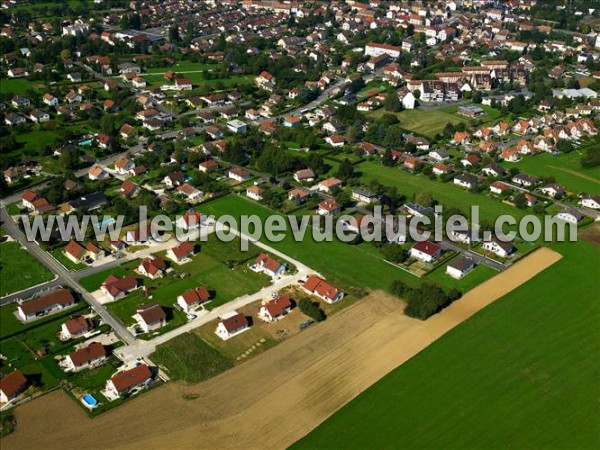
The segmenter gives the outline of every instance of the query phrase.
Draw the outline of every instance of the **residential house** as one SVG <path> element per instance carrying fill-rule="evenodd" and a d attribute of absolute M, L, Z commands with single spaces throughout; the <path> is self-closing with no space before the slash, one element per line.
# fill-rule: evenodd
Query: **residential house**
<path fill-rule="evenodd" d="M 198 169 L 202 172 L 207 173 L 211 173 L 216 171 L 220 168 L 217 162 L 213 160 L 208 160 L 199 164 L 199 165 Z"/>
<path fill-rule="evenodd" d="M 137 280 L 132 276 L 128 275 L 120 277 L 110 274 L 102 284 L 100 290 L 113 301 L 118 300 L 124 297 L 134 290 L 138 288 Z"/>
<path fill-rule="evenodd" d="M 514 245 L 510 242 L 505 242 L 500 240 L 496 237 L 493 237 L 483 242 L 482 247 L 485 250 L 493 253 L 501 257 L 505 258 L 515 251 Z"/>
<path fill-rule="evenodd" d="M 180 171 L 176 171 L 168 175 L 163 178 L 162 183 L 166 185 L 167 188 L 171 189 L 175 187 L 179 186 L 185 182 L 185 177 L 186 177 L 184 173 Z"/>
<path fill-rule="evenodd" d="M 455 184 L 468 189 L 472 189 L 476 188 L 478 184 L 478 180 L 476 176 L 469 174 L 459 174 L 454 177 L 453 183 Z"/>
<path fill-rule="evenodd" d="M 318 187 L 319 191 L 328 193 L 332 193 L 332 191 L 336 188 L 341 188 L 343 182 L 341 180 L 332 177 L 322 181 L 318 184 Z"/>
<path fill-rule="evenodd" d="M 236 167 L 234 168 L 229 170 L 228 173 L 228 177 L 236 181 L 241 182 L 245 181 L 250 178 L 250 172 L 246 169 L 242 167 Z"/>
<path fill-rule="evenodd" d="M 194 254 L 194 244 L 189 241 L 185 241 L 167 251 L 166 256 L 173 261 L 179 264 L 189 261 Z"/>
<path fill-rule="evenodd" d="M 107 380 L 105 389 L 108 394 L 117 397 L 121 397 L 129 393 L 135 389 L 147 385 L 151 380 L 153 376 L 151 371 L 146 364 L 141 364 L 129 369 L 121 372 Z"/>
<path fill-rule="evenodd" d="M 303 169 L 296 172 L 295 172 L 294 176 L 294 180 L 298 182 L 310 182 L 314 181 L 315 177 L 315 175 L 312 169 L 308 168 L 307 169 Z"/>
<path fill-rule="evenodd" d="M 72 339 L 76 339 L 84 335 L 89 332 L 93 329 L 93 323 L 90 319 L 83 316 L 78 315 L 72 317 L 66 322 L 61 325 L 61 335 L 63 339 L 68 340 Z"/>
<path fill-rule="evenodd" d="M 139 265 L 136 270 L 136 272 L 151 279 L 155 279 L 160 278 L 164 275 L 167 267 L 165 261 L 161 257 L 155 256 L 145 258 Z"/>
<path fill-rule="evenodd" d="M 183 183 L 175 189 L 181 195 L 185 196 L 188 201 L 195 201 L 201 199 L 203 196 L 203 192 L 197 189 L 191 185 L 187 183 Z"/>
<path fill-rule="evenodd" d="M 318 204 L 317 211 L 318 214 L 323 216 L 332 215 L 336 215 L 340 213 L 342 208 L 335 200 L 331 199 L 326 199 Z"/>
<path fill-rule="evenodd" d="M 556 183 L 549 183 L 539 189 L 542 193 L 552 198 L 562 198 L 565 194 L 565 189 L 560 185 Z"/>
<path fill-rule="evenodd" d="M 59 289 L 34 299 L 21 303 L 17 309 L 18 317 L 25 322 L 59 311 L 75 305 L 75 298 L 69 289 Z"/>
<path fill-rule="evenodd" d="M 600 210 L 600 195 L 592 195 L 584 197 L 579 201 L 580 205 L 587 208 L 598 210 Z"/>
<path fill-rule="evenodd" d="M 221 318 L 221 320 L 218 324 L 215 333 L 223 340 L 227 340 L 249 329 L 250 328 L 250 324 L 247 318 L 242 314 L 234 311 L 231 315 Z"/>
<path fill-rule="evenodd" d="M 186 291 L 177 297 L 177 303 L 185 313 L 189 313 L 193 311 L 198 307 L 210 301 L 211 296 L 208 290 L 204 287 L 198 287 L 200 288 L 191 289 Z"/>
<path fill-rule="evenodd" d="M 456 279 L 461 279 L 472 270 L 476 267 L 475 262 L 471 259 L 463 256 L 459 256 L 451 261 L 446 268 L 446 274 L 447 274 Z"/>
<path fill-rule="evenodd" d="M 162 307 L 158 303 L 147 305 L 145 305 L 137 309 L 133 317 L 137 322 L 139 327 L 146 333 L 153 331 L 166 325 L 167 321 L 167 316 Z"/>
<path fill-rule="evenodd" d="M 28 386 L 28 382 L 26 378 L 20 370 L 16 369 L 11 372 L 0 380 L 0 404 L 3 405 L 15 399 L 26 390 Z"/>
<path fill-rule="evenodd" d="M 557 218 L 572 224 L 576 224 L 582 220 L 584 216 L 580 212 L 573 208 L 569 208 L 562 211 L 555 215 Z"/>
<path fill-rule="evenodd" d="M 93 342 L 85 347 L 71 353 L 65 358 L 64 365 L 68 371 L 77 372 L 87 369 L 91 369 L 99 367 L 107 362 L 107 353 L 104 345 L 98 342 Z"/>
<path fill-rule="evenodd" d="M 289 296 L 280 296 L 276 298 L 266 302 L 260 307 L 258 315 L 261 319 L 267 322 L 274 322 L 281 319 L 291 312 L 292 308 L 292 304 L 291 300 Z"/>
<path fill-rule="evenodd" d="M 411 248 L 409 252 L 410 256 L 426 263 L 432 263 L 440 257 L 442 253 L 442 247 L 432 242 L 426 241 L 422 242 L 418 242 Z"/>
<path fill-rule="evenodd" d="M 344 297 L 345 293 L 321 278 L 311 274 L 305 281 L 299 283 L 301 286 L 308 294 L 316 296 L 330 304 L 334 303 L 340 300 Z"/>
<path fill-rule="evenodd" d="M 87 249 L 77 242 L 72 239 L 65 247 L 63 250 L 63 254 L 71 261 L 77 264 L 81 263 L 85 260 L 87 256 Z"/>
<path fill-rule="evenodd" d="M 247 186 L 246 193 L 247 197 L 251 198 L 257 201 L 259 201 L 263 200 L 263 195 L 265 191 L 265 188 L 263 188 L 257 185 L 253 185 L 248 187 Z"/>
<path fill-rule="evenodd" d="M 285 272 L 287 268 L 285 263 L 281 263 L 268 255 L 262 252 L 256 259 L 254 264 L 251 268 L 257 272 L 263 273 L 273 278 L 277 277 Z"/>
<path fill-rule="evenodd" d="M 98 165 L 93 165 L 88 171 L 88 177 L 89 179 L 94 181 L 99 180 L 97 181 L 102 181 L 106 180 L 110 178 L 110 174 L 106 171 L 100 166 Z"/>

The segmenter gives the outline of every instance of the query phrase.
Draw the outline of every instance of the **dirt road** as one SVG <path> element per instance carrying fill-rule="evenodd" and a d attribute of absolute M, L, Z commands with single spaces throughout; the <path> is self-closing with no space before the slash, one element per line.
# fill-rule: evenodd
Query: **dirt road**
<path fill-rule="evenodd" d="M 308 330 L 261 355 L 215 378 L 201 384 L 186 386 L 169 383 L 91 421 L 63 392 L 56 392 L 17 409 L 18 428 L 16 432 L 2 440 L 2 449 L 163 448 L 284 448 L 304 435 L 361 392 L 475 313 L 556 262 L 561 256 L 543 247 L 497 276 L 476 288 L 441 313 L 423 323 L 403 315 L 401 302 L 382 293 L 375 293 L 314 328 Z M 195 394 L 196 400 L 189 400 L 190 394 Z"/>

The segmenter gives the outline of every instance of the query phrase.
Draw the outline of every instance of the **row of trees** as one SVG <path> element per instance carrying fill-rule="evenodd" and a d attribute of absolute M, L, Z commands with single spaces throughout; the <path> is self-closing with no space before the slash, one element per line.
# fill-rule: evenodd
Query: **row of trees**
<path fill-rule="evenodd" d="M 393 281 L 390 287 L 391 293 L 406 300 L 408 304 L 404 312 L 409 316 L 424 320 L 442 310 L 461 297 L 461 292 L 456 289 L 452 289 L 447 292 L 438 285 L 431 283 L 424 283 L 416 287 L 410 287 L 401 281 Z"/>

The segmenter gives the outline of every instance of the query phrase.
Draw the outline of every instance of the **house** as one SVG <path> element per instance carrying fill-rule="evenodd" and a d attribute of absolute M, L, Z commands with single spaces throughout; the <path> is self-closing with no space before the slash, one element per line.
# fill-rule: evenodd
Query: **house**
<path fill-rule="evenodd" d="M 310 275 L 305 281 L 299 283 L 301 286 L 308 294 L 316 296 L 330 304 L 334 303 L 340 300 L 344 297 L 345 293 L 327 282 L 323 279 L 314 275 Z"/>
<path fill-rule="evenodd" d="M 242 167 L 236 167 L 234 168 L 229 170 L 228 173 L 228 177 L 239 182 L 242 182 L 250 178 L 250 172 L 246 169 Z"/>
<path fill-rule="evenodd" d="M 244 134 L 246 133 L 248 129 L 248 125 L 240 120 L 236 119 L 235 119 L 228 122 L 227 123 L 227 128 L 232 132 L 238 134 Z"/>
<path fill-rule="evenodd" d="M 50 120 L 50 115 L 46 112 L 39 109 L 34 109 L 30 112 L 29 117 L 29 118 L 32 122 L 36 123 L 39 123 L 46 122 Z"/>
<path fill-rule="evenodd" d="M 380 44 L 372 42 L 369 42 L 365 47 L 364 52 L 365 56 L 376 57 L 386 54 L 393 58 L 398 58 L 402 49 L 401 47 L 384 44 Z"/>
<path fill-rule="evenodd" d="M 175 187 L 179 186 L 185 182 L 185 178 L 186 178 L 185 174 L 181 171 L 177 171 L 168 175 L 163 178 L 162 183 L 166 185 L 167 188 L 171 189 Z"/>
<path fill-rule="evenodd" d="M 196 229 L 201 225 L 202 221 L 202 215 L 200 212 L 191 210 L 191 211 L 186 212 L 186 214 L 177 218 L 176 223 L 176 227 L 186 230 Z"/>
<path fill-rule="evenodd" d="M 234 311 L 231 315 L 221 318 L 221 320 L 218 324 L 215 333 L 223 340 L 227 340 L 249 329 L 250 328 L 250 324 L 247 318 L 242 314 Z"/>
<path fill-rule="evenodd" d="M 135 163 L 132 161 L 126 158 L 121 158 L 115 162 L 115 170 L 118 174 L 123 175 L 127 175 L 129 171 L 135 167 Z"/>
<path fill-rule="evenodd" d="M 188 201 L 193 201 L 201 199 L 203 196 L 203 192 L 197 189 L 191 185 L 187 183 L 183 183 L 175 189 L 181 195 L 186 196 Z"/>
<path fill-rule="evenodd" d="M 504 242 L 500 240 L 496 237 L 493 237 L 488 240 L 484 241 L 482 245 L 483 249 L 504 258 L 508 256 L 515 251 L 514 245 L 510 242 Z"/>
<path fill-rule="evenodd" d="M 11 105 L 15 108 L 26 108 L 30 107 L 31 103 L 31 101 L 27 98 L 19 95 L 15 95 L 11 100 Z"/>
<path fill-rule="evenodd" d="M 147 385 L 152 378 L 152 373 L 146 364 L 141 364 L 129 369 L 121 372 L 106 381 L 106 393 L 115 397 L 120 397 L 130 393 L 133 389 Z"/>
<path fill-rule="evenodd" d="M 600 209 L 600 195 L 592 195 L 584 197 L 579 201 L 580 205 L 584 207 L 597 210 Z"/>
<path fill-rule="evenodd" d="M 536 185 L 539 181 L 537 178 L 521 173 L 520 173 L 512 177 L 512 182 L 515 184 L 529 188 L 530 188 Z"/>
<path fill-rule="evenodd" d="M 323 192 L 330 193 L 336 188 L 341 188 L 343 182 L 341 180 L 332 177 L 322 181 L 318 184 L 318 187 L 319 191 Z"/>
<path fill-rule="evenodd" d="M 95 180 L 101 181 L 106 180 L 110 178 L 110 174 L 106 171 L 100 166 L 98 165 L 93 165 L 88 171 L 88 177 L 90 180 L 97 181 Z"/>
<path fill-rule="evenodd" d="M 351 198 L 357 201 L 369 204 L 374 203 L 378 201 L 377 195 L 368 191 L 361 189 L 356 188 L 352 190 Z"/>
<path fill-rule="evenodd" d="M 16 126 L 22 124 L 26 122 L 26 117 L 19 113 L 15 113 L 11 112 L 6 114 L 4 120 L 5 120 L 5 124 L 9 126 Z"/>
<path fill-rule="evenodd" d="M 500 177 L 505 175 L 506 173 L 505 169 L 503 167 L 496 163 L 491 163 L 482 168 L 482 173 L 483 173 L 488 176 L 496 177 Z"/>
<path fill-rule="evenodd" d="M 66 322 L 61 325 L 61 336 L 66 340 L 75 339 L 84 335 L 93 329 L 93 324 L 91 320 L 82 316 L 73 316 Z"/>
<path fill-rule="evenodd" d="M 429 152 L 428 155 L 430 159 L 440 162 L 448 160 L 450 157 L 450 155 L 448 151 L 444 149 L 436 149 Z"/>
<path fill-rule="evenodd" d="M 455 184 L 468 189 L 473 189 L 477 187 L 477 179 L 478 178 L 473 175 L 469 174 L 460 174 L 455 176 L 453 181 L 454 183 Z"/>
<path fill-rule="evenodd" d="M 432 173 L 439 176 L 440 175 L 444 175 L 449 174 L 453 172 L 453 166 L 438 162 L 434 164 L 432 169 Z"/>
<path fill-rule="evenodd" d="M 294 180 L 298 182 L 309 182 L 314 181 L 315 177 L 315 175 L 312 169 L 308 168 L 307 169 L 303 169 L 298 171 L 294 173 Z"/>
<path fill-rule="evenodd" d="M 490 191 L 495 194 L 500 195 L 510 192 L 514 188 L 508 184 L 504 182 L 500 181 L 494 181 L 490 186 Z"/>
<path fill-rule="evenodd" d="M 92 342 L 87 346 L 71 353 L 66 357 L 64 363 L 67 370 L 74 372 L 78 372 L 85 369 L 92 369 L 101 366 L 107 362 L 107 353 L 104 345 L 98 342 Z"/>
<path fill-rule="evenodd" d="M 442 253 L 442 248 L 438 245 L 432 242 L 426 241 L 418 242 L 411 248 L 409 252 L 410 256 L 426 263 L 432 263 L 440 257 Z"/>
<path fill-rule="evenodd" d="M 265 189 L 257 185 L 251 185 L 253 186 L 249 186 L 246 190 L 246 193 L 247 197 L 251 198 L 257 201 L 259 201 L 263 200 L 263 195 L 265 191 Z"/>
<path fill-rule="evenodd" d="M 292 304 L 291 300 L 289 296 L 280 296 L 265 303 L 260 307 L 258 315 L 261 319 L 267 322 L 274 322 L 284 317 L 291 312 L 292 308 Z"/>
<path fill-rule="evenodd" d="M 133 126 L 126 123 L 120 127 L 119 131 L 119 135 L 124 139 L 129 139 L 135 137 L 136 132 L 134 127 Z"/>
<path fill-rule="evenodd" d="M 445 273 L 456 279 L 460 279 L 464 277 L 467 273 L 474 269 L 476 265 L 474 261 L 471 259 L 463 256 L 459 256 L 453 260 L 447 265 Z"/>
<path fill-rule="evenodd" d="M 185 241 L 167 251 L 166 256 L 173 261 L 179 264 L 189 261 L 190 257 L 194 255 L 194 244 L 189 241 Z"/>
<path fill-rule="evenodd" d="M 165 326 L 167 322 L 167 317 L 165 312 L 159 304 L 155 303 L 149 305 L 145 305 L 137 309 L 133 317 L 137 322 L 140 328 L 146 333 Z"/>
<path fill-rule="evenodd" d="M 550 183 L 540 188 L 540 191 L 546 195 L 552 197 L 550 198 L 563 197 L 565 194 L 565 190 L 563 187 L 556 183 Z"/>
<path fill-rule="evenodd" d="M 87 250 L 82 245 L 72 239 L 64 248 L 63 253 L 68 259 L 77 264 L 83 262 L 87 255 Z"/>
<path fill-rule="evenodd" d="M 284 127 L 291 128 L 298 128 L 300 127 L 302 122 L 302 118 L 297 116 L 289 116 L 284 119 L 283 123 Z"/>
<path fill-rule="evenodd" d="M 304 189 L 298 188 L 294 188 L 288 192 L 288 200 L 293 202 L 297 205 L 301 205 L 302 204 L 310 197 L 311 193 L 310 191 Z"/>
<path fill-rule="evenodd" d="M 22 205 L 26 208 L 32 210 L 34 209 L 34 202 L 39 198 L 38 194 L 33 191 L 29 190 L 27 190 L 22 194 L 21 199 Z"/>
<path fill-rule="evenodd" d="M 281 263 L 268 255 L 262 252 L 256 259 L 254 264 L 251 268 L 257 272 L 263 273 L 273 278 L 277 277 L 285 272 L 287 268 L 285 263 Z"/>
<path fill-rule="evenodd" d="M 123 298 L 138 287 L 137 280 L 132 276 L 128 275 L 120 277 L 110 274 L 102 284 L 100 289 L 105 294 L 113 301 Z"/>
<path fill-rule="evenodd" d="M 139 274 L 147 277 L 153 279 L 161 278 L 164 274 L 166 270 L 166 264 L 164 260 L 160 257 L 154 256 L 156 257 L 148 257 L 143 260 L 137 268 L 136 270 Z"/>
<path fill-rule="evenodd" d="M 208 160 L 199 164 L 199 165 L 198 169 L 202 172 L 207 173 L 211 173 L 216 171 L 220 168 L 217 162 L 213 160 Z"/>
<path fill-rule="evenodd" d="M 576 224 L 582 220 L 584 216 L 578 211 L 574 208 L 570 208 L 562 211 L 558 213 L 555 217 L 569 223 Z"/>
<path fill-rule="evenodd" d="M 325 142 L 329 144 L 330 146 L 335 147 L 339 147 L 344 146 L 346 141 L 344 137 L 340 135 L 336 134 L 333 135 L 325 137 Z"/>
<path fill-rule="evenodd" d="M 465 131 L 463 132 L 458 132 L 458 131 L 454 134 L 452 142 L 457 145 L 463 145 L 469 143 L 470 141 L 469 133 Z"/>
<path fill-rule="evenodd" d="M 177 303 L 185 313 L 189 313 L 196 309 L 199 306 L 209 301 L 211 297 L 209 291 L 204 287 L 198 287 L 200 288 L 191 289 L 186 291 L 177 297 Z"/>
<path fill-rule="evenodd" d="M 326 199 L 318 204 L 317 213 L 323 216 L 332 215 L 336 215 L 341 212 L 342 208 L 337 202 L 331 199 Z"/>
<path fill-rule="evenodd" d="M 123 198 L 128 199 L 133 198 L 138 194 L 140 189 L 138 185 L 128 180 L 124 180 L 120 187 L 120 194 Z"/>
<path fill-rule="evenodd" d="M 26 378 L 20 370 L 16 369 L 1 379 L 0 380 L 0 404 L 5 404 L 13 400 L 26 390 L 28 386 L 28 382 Z"/>
<path fill-rule="evenodd" d="M 75 305 L 75 298 L 69 289 L 59 289 L 43 296 L 24 302 L 18 306 L 17 311 L 19 317 L 22 321 L 26 322 L 34 319 L 43 316 L 59 311 L 61 311 L 71 306 Z"/>

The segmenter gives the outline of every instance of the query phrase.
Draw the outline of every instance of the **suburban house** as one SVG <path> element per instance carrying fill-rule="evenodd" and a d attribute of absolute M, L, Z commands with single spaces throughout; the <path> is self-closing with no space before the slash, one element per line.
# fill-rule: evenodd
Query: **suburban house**
<path fill-rule="evenodd" d="M 316 296 L 330 304 L 334 303 L 340 300 L 344 297 L 345 293 L 327 282 L 327 281 L 314 275 L 310 275 L 305 282 L 300 282 L 301 287 L 309 294 Z"/>
<path fill-rule="evenodd" d="M 152 378 L 152 373 L 147 365 L 141 363 L 140 365 L 128 370 L 121 372 L 106 381 L 106 392 L 116 397 L 119 397 L 129 393 L 135 388 L 145 386 Z"/>
<path fill-rule="evenodd" d="M 285 263 L 281 263 L 263 252 L 256 258 L 255 263 L 251 267 L 254 271 L 263 273 L 272 277 L 276 277 L 280 275 L 285 272 L 287 267 Z"/>
<path fill-rule="evenodd" d="M 19 318 L 23 321 L 27 321 L 59 311 L 69 307 L 75 305 L 75 298 L 69 289 L 60 289 L 32 300 L 30 300 L 19 305 L 17 310 Z"/>
<path fill-rule="evenodd" d="M 187 198 L 188 201 L 193 201 L 201 199 L 203 196 L 203 192 L 197 189 L 191 185 L 187 183 L 183 183 L 176 188 L 177 193 Z"/>
<path fill-rule="evenodd" d="M 143 260 L 137 268 L 136 270 L 139 274 L 147 277 L 153 279 L 161 278 L 164 274 L 166 270 L 166 264 L 164 260 L 160 257 L 154 256 L 156 257 L 148 257 Z"/>
<path fill-rule="evenodd" d="M 315 175 L 313 171 L 309 168 L 305 169 L 303 169 L 296 172 L 295 172 L 294 176 L 294 180 L 298 182 L 310 182 L 314 180 L 315 179 Z"/>
<path fill-rule="evenodd" d="M 280 296 L 265 303 L 260 307 L 258 315 L 261 319 L 267 322 L 274 322 L 282 318 L 289 313 L 292 309 L 292 304 L 291 299 L 287 296 Z"/>
<path fill-rule="evenodd" d="M 179 264 L 189 261 L 191 257 L 194 253 L 194 244 L 189 241 L 185 241 L 167 251 L 166 256 L 173 261 Z"/>
<path fill-rule="evenodd" d="M 198 166 L 199 171 L 206 173 L 211 173 L 216 171 L 220 168 L 217 162 L 213 160 L 208 160 L 199 164 L 199 168 Z"/>
<path fill-rule="evenodd" d="M 105 294 L 113 301 L 123 298 L 138 287 L 137 281 L 134 277 L 129 275 L 121 277 L 110 274 L 102 284 L 100 289 Z"/>
<path fill-rule="evenodd" d="M 185 313 L 189 313 L 196 309 L 199 306 L 209 301 L 210 299 L 210 294 L 208 290 L 204 287 L 198 287 L 200 288 L 191 289 L 186 291 L 177 297 L 177 303 Z"/>
<path fill-rule="evenodd" d="M 576 224 L 582 220 L 584 216 L 575 209 L 571 208 L 572 209 L 567 209 L 560 212 L 554 216 L 569 223 Z"/>
<path fill-rule="evenodd" d="M 378 201 L 377 195 L 371 192 L 367 191 L 363 189 L 355 188 L 352 192 L 351 196 L 353 200 L 369 204 L 374 203 Z"/>
<path fill-rule="evenodd" d="M 473 175 L 469 174 L 460 174 L 455 176 L 453 181 L 454 183 L 455 184 L 468 189 L 473 189 L 478 186 L 477 185 L 477 179 L 478 178 Z"/>
<path fill-rule="evenodd" d="M 242 182 L 250 178 L 250 173 L 247 169 L 240 167 L 235 167 L 237 168 L 230 169 L 228 172 L 228 177 L 239 182 Z"/>
<path fill-rule="evenodd" d="M 167 188 L 171 189 L 175 187 L 179 186 L 185 182 L 185 174 L 179 170 L 168 175 L 163 178 L 162 183 L 166 185 Z"/>
<path fill-rule="evenodd" d="M 500 195 L 512 191 L 513 187 L 507 183 L 500 181 L 494 181 L 490 186 L 490 191 L 495 194 Z"/>
<path fill-rule="evenodd" d="M 159 304 L 155 303 L 155 304 L 146 305 L 141 307 L 136 310 L 136 313 L 133 317 L 137 322 L 140 328 L 146 333 L 162 327 L 167 324 L 167 317 L 165 312 Z"/>
<path fill-rule="evenodd" d="M 318 189 L 322 192 L 331 193 L 331 192 L 334 188 L 339 187 L 341 188 L 342 184 L 342 181 L 336 178 L 328 178 L 328 179 L 321 181 L 318 185 Z"/>
<path fill-rule="evenodd" d="M 242 314 L 234 311 L 229 315 L 225 317 L 221 318 L 221 320 L 218 324 L 215 333 L 223 340 L 227 340 L 249 329 L 250 328 L 250 324 L 247 318 Z"/>
<path fill-rule="evenodd" d="M 63 254 L 71 261 L 77 264 L 82 262 L 86 257 L 87 252 L 86 248 L 77 242 L 72 239 L 63 250 Z"/>
<path fill-rule="evenodd" d="M 28 381 L 21 371 L 17 369 L 13 371 L 1 379 L 0 380 L 0 404 L 5 404 L 13 400 L 26 390 L 28 386 Z"/>
<path fill-rule="evenodd" d="M 257 201 L 259 201 L 263 200 L 263 195 L 265 191 L 265 189 L 257 185 L 251 185 L 253 186 L 249 186 L 246 190 L 246 193 L 247 197 L 251 198 Z"/>
<path fill-rule="evenodd" d="M 460 279 L 476 267 L 475 262 L 471 259 L 467 258 L 463 256 L 459 256 L 452 261 L 448 264 L 445 273 L 456 279 Z"/>
<path fill-rule="evenodd" d="M 202 216 L 200 212 L 194 211 L 188 211 L 184 215 L 177 218 L 176 223 L 176 227 L 186 230 L 196 229 L 201 225 L 202 221 Z"/>
<path fill-rule="evenodd" d="M 541 192 L 553 198 L 565 196 L 565 190 L 563 187 L 556 183 L 550 183 L 540 188 Z"/>
<path fill-rule="evenodd" d="M 600 209 L 600 195 L 589 195 L 591 196 L 583 197 L 579 202 L 579 204 L 584 207 L 592 209 Z"/>
<path fill-rule="evenodd" d="M 80 337 L 84 335 L 93 329 L 93 324 L 91 320 L 82 316 L 73 316 L 66 322 L 61 325 L 61 336 L 64 340 L 75 339 Z"/>
<path fill-rule="evenodd" d="M 317 213 L 323 216 L 331 215 L 335 215 L 340 213 L 342 209 L 338 203 L 331 199 L 326 199 L 318 204 Z"/>
<path fill-rule="evenodd" d="M 106 171 L 100 166 L 98 165 L 93 165 L 88 171 L 88 178 L 93 181 L 98 180 L 102 181 L 110 178 L 110 174 Z"/>
<path fill-rule="evenodd" d="M 442 249 L 439 245 L 432 242 L 426 241 L 418 242 L 411 248 L 409 252 L 410 256 L 426 263 L 432 263 L 440 257 L 442 253 Z"/>
<path fill-rule="evenodd" d="M 292 201 L 297 205 L 299 205 L 303 203 L 310 197 L 311 193 L 310 191 L 304 189 L 298 188 L 294 188 L 288 192 L 288 200 Z"/>
<path fill-rule="evenodd" d="M 120 187 L 120 194 L 123 198 L 128 199 L 133 198 L 139 193 L 140 189 L 140 187 L 136 184 L 129 180 L 124 180 Z"/>
<path fill-rule="evenodd" d="M 496 237 L 492 237 L 492 238 L 483 242 L 482 246 L 484 250 L 491 252 L 499 256 L 504 258 L 508 256 L 516 250 L 512 243 L 500 241 Z"/>
<path fill-rule="evenodd" d="M 93 369 L 107 362 L 107 355 L 105 347 L 100 342 L 91 342 L 88 346 L 71 353 L 65 358 L 64 363 L 66 370 L 74 372 L 78 372 L 85 369 Z"/>

